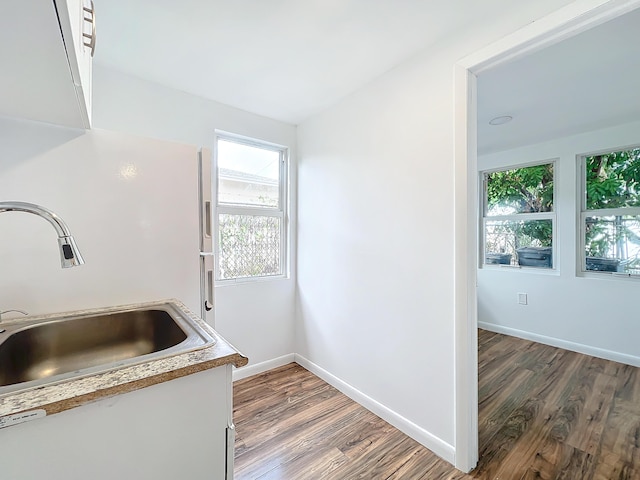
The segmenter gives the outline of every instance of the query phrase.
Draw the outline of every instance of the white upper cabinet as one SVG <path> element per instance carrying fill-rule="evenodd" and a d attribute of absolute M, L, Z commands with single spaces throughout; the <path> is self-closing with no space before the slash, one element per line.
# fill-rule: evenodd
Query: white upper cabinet
<path fill-rule="evenodd" d="M 92 42 L 96 42 L 92 30 L 93 17 L 91 1 L 83 0 L 2 0 L 2 11 L 0 21 L 0 115 L 24 118 L 77 128 L 89 128 L 91 116 L 91 86 Z"/>

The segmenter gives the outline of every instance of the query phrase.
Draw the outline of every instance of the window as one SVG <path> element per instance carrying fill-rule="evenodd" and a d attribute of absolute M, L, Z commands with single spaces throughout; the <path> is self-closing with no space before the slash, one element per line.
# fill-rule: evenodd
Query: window
<path fill-rule="evenodd" d="M 287 221 L 286 213 L 287 199 L 287 148 L 231 135 L 217 134 L 215 151 L 217 195 L 216 210 L 216 263 L 217 280 L 227 280 L 282 276 L 286 274 Z"/>
<path fill-rule="evenodd" d="M 627 275 L 640 275 L 640 147 L 581 157 L 582 180 L 581 197 L 581 208 L 582 271 Z"/>
<path fill-rule="evenodd" d="M 554 162 L 537 165 L 483 172 L 482 204 L 483 208 L 482 224 L 483 260 L 484 265 L 506 265 L 547 269 L 554 268 L 554 257 L 553 253 L 556 217 L 554 209 Z"/>

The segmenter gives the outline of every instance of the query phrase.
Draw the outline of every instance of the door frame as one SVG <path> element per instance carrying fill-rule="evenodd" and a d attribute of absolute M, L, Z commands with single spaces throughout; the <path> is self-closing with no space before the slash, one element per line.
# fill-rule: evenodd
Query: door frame
<path fill-rule="evenodd" d="M 477 171 L 477 75 L 491 68 L 542 49 L 627 13 L 640 7 L 640 0 L 577 0 L 484 48 L 464 58 L 456 63 L 454 71 L 454 109 L 455 116 L 454 135 L 455 196 L 454 215 L 455 237 L 455 400 L 455 468 L 469 473 L 478 463 L 478 366 L 477 343 L 477 301 L 478 235 L 479 209 Z"/>

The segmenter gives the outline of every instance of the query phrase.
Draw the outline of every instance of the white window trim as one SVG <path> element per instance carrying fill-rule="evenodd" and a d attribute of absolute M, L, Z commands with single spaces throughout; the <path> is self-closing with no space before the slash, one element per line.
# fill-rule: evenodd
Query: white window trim
<path fill-rule="evenodd" d="M 616 147 L 576 155 L 578 174 L 578 185 L 576 189 L 578 200 L 575 204 L 579 207 L 577 213 L 578 225 L 577 238 L 579 243 L 576 254 L 576 275 L 581 277 L 590 278 L 640 281 L 640 275 L 618 272 L 592 271 L 586 269 L 586 230 L 584 227 L 587 217 L 612 216 L 620 215 L 625 216 L 640 216 L 640 207 L 628 207 L 586 210 L 586 203 L 587 199 L 586 190 L 586 158 L 609 153 L 635 149 L 640 148 L 640 145 Z"/>
<path fill-rule="evenodd" d="M 558 250 L 557 243 L 557 202 L 558 194 L 557 169 L 558 158 L 508 165 L 479 171 L 479 186 L 478 190 L 480 195 L 479 204 L 481 206 L 479 228 L 479 249 L 478 256 L 479 268 L 491 270 L 503 270 L 522 271 L 530 273 L 558 275 L 559 271 L 557 254 Z M 498 265 L 485 263 L 485 254 L 486 224 L 487 220 L 494 221 L 517 221 L 540 220 L 552 220 L 552 268 L 545 268 L 515 265 Z M 492 173 L 541 165 L 552 164 L 554 181 L 553 192 L 553 203 L 551 212 L 541 212 L 504 215 L 488 215 L 488 201 L 486 193 L 485 175 Z"/>
<path fill-rule="evenodd" d="M 213 158 L 213 169 L 212 196 L 215 200 L 213 210 L 214 238 L 214 259 L 215 279 L 218 286 L 285 279 L 290 277 L 289 266 L 290 224 L 288 215 L 289 209 L 289 166 L 290 162 L 289 155 L 289 148 L 282 145 L 228 132 L 220 130 L 215 130 L 214 135 Z M 244 277 L 224 279 L 220 278 L 220 272 L 219 223 L 218 219 L 220 214 L 251 215 L 258 215 L 268 217 L 280 217 L 280 235 L 281 241 L 280 258 L 281 274 L 271 275 Z M 218 157 L 218 140 L 223 140 L 274 151 L 279 152 L 280 158 L 279 208 L 255 206 L 239 206 L 218 202 L 219 180 Z"/>

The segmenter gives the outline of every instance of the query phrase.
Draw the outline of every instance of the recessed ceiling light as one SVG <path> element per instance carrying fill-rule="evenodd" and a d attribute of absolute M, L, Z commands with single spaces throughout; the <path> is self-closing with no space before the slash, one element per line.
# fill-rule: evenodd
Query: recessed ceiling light
<path fill-rule="evenodd" d="M 500 116 L 492 119 L 489 122 L 490 125 L 501 125 L 505 124 L 509 122 L 514 118 L 510 116 Z"/>

